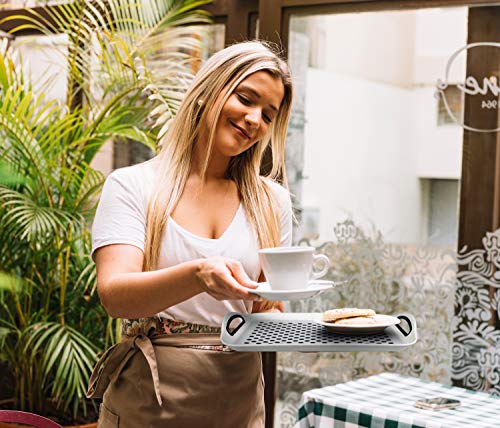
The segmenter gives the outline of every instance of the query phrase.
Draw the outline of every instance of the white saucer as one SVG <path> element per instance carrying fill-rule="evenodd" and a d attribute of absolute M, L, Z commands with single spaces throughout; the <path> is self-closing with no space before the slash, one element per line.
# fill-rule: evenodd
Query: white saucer
<path fill-rule="evenodd" d="M 376 324 L 369 324 L 347 325 L 337 325 L 333 323 L 323 322 L 320 317 L 317 322 L 325 327 L 329 330 L 337 333 L 348 334 L 368 334 L 380 332 L 386 328 L 390 326 L 395 325 L 400 323 L 400 319 L 394 316 L 379 314 L 377 314 L 370 318 L 375 318 L 377 322 Z"/>
<path fill-rule="evenodd" d="M 298 300 L 312 297 L 328 289 L 332 288 L 335 284 L 333 281 L 319 280 L 311 280 L 305 288 L 290 290 L 272 290 L 267 282 L 263 282 L 258 284 L 259 287 L 251 292 L 258 295 L 267 300 Z"/>

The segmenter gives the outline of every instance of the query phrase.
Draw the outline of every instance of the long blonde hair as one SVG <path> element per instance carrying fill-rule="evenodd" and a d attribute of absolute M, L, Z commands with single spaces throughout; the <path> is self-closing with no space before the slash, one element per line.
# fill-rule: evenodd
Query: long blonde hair
<path fill-rule="evenodd" d="M 200 69 L 187 92 L 177 113 L 167 132 L 160 143 L 161 150 L 158 156 L 158 177 L 157 186 L 149 202 L 147 218 L 145 252 L 143 270 L 153 270 L 157 268 L 163 238 L 168 218 L 178 203 L 183 192 L 191 166 L 193 154 L 193 147 L 210 113 L 211 123 L 216 124 L 226 100 L 240 83 L 251 74 L 260 71 L 265 71 L 280 79 L 284 87 L 284 96 L 279 111 L 266 136 L 246 151 L 231 159 L 226 174 L 227 178 L 235 181 L 246 213 L 261 248 L 278 246 L 280 242 L 280 227 L 278 206 L 273 193 L 266 181 L 281 178 L 286 186 L 286 175 L 284 158 L 286 131 L 291 108 L 293 91 L 290 73 L 287 65 L 273 50 L 272 45 L 259 41 L 249 41 L 230 46 L 213 55 Z M 269 145 L 272 153 L 272 168 L 267 177 L 260 177 L 260 167 L 265 150 Z M 202 172 L 205 175 L 214 141 L 215 126 L 211 126 L 209 131 L 208 147 Z M 216 100 L 222 94 L 221 98 L 216 106 Z"/>

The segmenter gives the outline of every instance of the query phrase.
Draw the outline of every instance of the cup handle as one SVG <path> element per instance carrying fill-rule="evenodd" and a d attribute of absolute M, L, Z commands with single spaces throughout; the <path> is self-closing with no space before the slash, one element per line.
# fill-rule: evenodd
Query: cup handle
<path fill-rule="evenodd" d="M 323 277 L 328 271 L 330 267 L 330 263 L 329 259 L 326 255 L 320 254 L 312 256 L 314 257 L 314 262 L 315 264 L 318 260 L 322 262 L 324 265 L 322 269 L 316 272 L 313 269 L 312 277 L 313 279 L 317 279 Z"/>

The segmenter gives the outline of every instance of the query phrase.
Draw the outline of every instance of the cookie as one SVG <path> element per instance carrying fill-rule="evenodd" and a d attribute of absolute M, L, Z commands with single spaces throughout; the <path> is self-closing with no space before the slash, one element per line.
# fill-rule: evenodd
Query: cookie
<path fill-rule="evenodd" d="M 341 308 L 337 309 L 329 310 L 323 313 L 323 318 L 322 318 L 324 322 L 334 322 L 338 320 L 346 318 L 374 316 L 375 315 L 375 311 L 371 309 L 347 308 Z"/>
<path fill-rule="evenodd" d="M 379 322 L 373 317 L 369 316 L 364 316 L 362 317 L 355 317 L 340 319 L 334 322 L 335 325 L 375 325 Z"/>

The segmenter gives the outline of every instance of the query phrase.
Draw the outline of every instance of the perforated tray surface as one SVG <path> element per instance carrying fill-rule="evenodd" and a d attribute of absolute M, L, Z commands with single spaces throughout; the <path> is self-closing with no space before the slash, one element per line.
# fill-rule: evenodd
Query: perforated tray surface
<path fill-rule="evenodd" d="M 395 315 L 402 320 L 401 325 L 390 326 L 380 332 L 369 334 L 341 334 L 333 332 L 313 321 L 321 316 L 316 313 L 292 313 L 240 314 L 232 312 L 223 319 L 221 338 L 222 343 L 237 351 L 297 351 L 316 352 L 323 351 L 327 352 L 340 351 L 395 351 L 400 350 L 415 343 L 417 339 L 417 328 L 415 318 L 410 314 Z"/>

